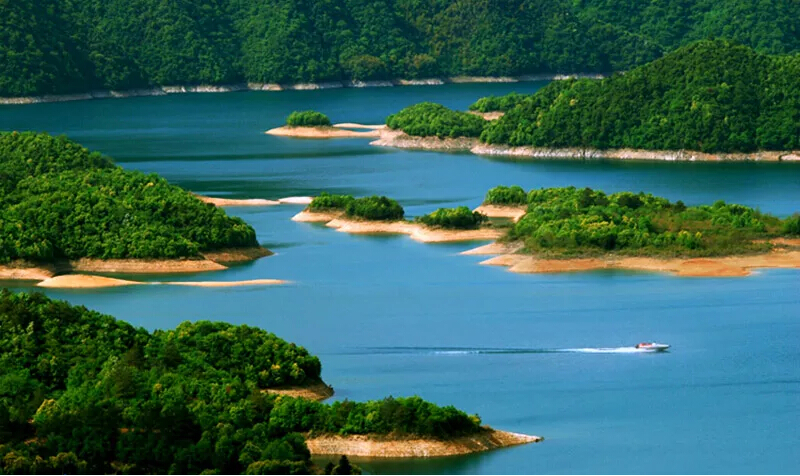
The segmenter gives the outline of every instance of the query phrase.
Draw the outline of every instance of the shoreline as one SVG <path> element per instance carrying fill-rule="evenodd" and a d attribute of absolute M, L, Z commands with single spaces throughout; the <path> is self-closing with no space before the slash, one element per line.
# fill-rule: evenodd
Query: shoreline
<path fill-rule="evenodd" d="M 518 252 L 523 246 L 519 243 L 495 243 L 463 252 L 464 255 L 493 255 L 495 256 L 478 263 L 482 265 L 507 267 L 510 272 L 525 274 L 540 274 L 593 271 L 607 269 L 613 269 L 664 273 L 680 277 L 741 277 L 750 276 L 755 269 L 800 269 L 800 250 L 788 249 L 776 249 L 762 254 L 699 258 L 665 258 L 616 256 L 612 255 L 601 257 L 560 259 L 542 258 Z"/>
<path fill-rule="evenodd" d="M 323 401 L 333 396 L 334 392 L 333 387 L 327 384 L 324 381 L 320 380 L 299 386 L 293 386 L 270 388 L 262 390 L 265 393 L 285 396 L 293 398 L 303 398 L 314 401 Z"/>
<path fill-rule="evenodd" d="M 468 152 L 477 156 L 528 159 L 579 159 L 584 160 L 601 159 L 642 161 L 699 162 L 724 162 L 747 161 L 782 162 L 800 162 L 800 150 L 788 151 L 760 151 L 748 153 L 708 153 L 684 150 L 663 150 L 615 149 L 603 150 L 587 148 L 548 148 L 523 146 L 489 145 L 481 143 L 477 138 L 440 139 L 436 137 L 422 137 L 410 136 L 399 130 L 387 130 L 376 140 L 369 145 L 393 148 L 451 152 Z"/>
<path fill-rule="evenodd" d="M 372 130 L 358 131 L 351 130 L 336 126 L 316 126 L 312 127 L 306 126 L 282 126 L 265 131 L 265 134 L 277 136 L 312 139 L 345 138 L 360 138 L 364 137 L 373 138 L 377 138 L 381 137 L 382 128 L 375 126 Z M 371 129 L 366 126 L 365 129 Z"/>
<path fill-rule="evenodd" d="M 292 217 L 292 221 L 316 223 L 325 223 L 325 225 L 338 231 L 354 234 L 401 234 L 408 235 L 411 239 L 424 243 L 446 243 L 468 241 L 479 241 L 496 240 L 502 236 L 502 231 L 494 228 L 480 228 L 472 230 L 459 230 L 432 228 L 416 223 L 405 221 L 368 221 L 352 220 L 343 218 L 343 212 L 329 212 L 323 213 L 303 211 Z"/>
<path fill-rule="evenodd" d="M 204 203 L 212 204 L 218 207 L 249 206 L 275 206 L 284 204 L 297 205 L 309 205 L 314 197 L 294 196 L 296 197 L 286 197 L 275 200 L 265 199 L 230 199 L 218 197 L 205 196 L 190 192 L 194 196 Z"/>
<path fill-rule="evenodd" d="M 307 438 L 306 443 L 312 455 L 319 456 L 333 456 L 344 455 L 356 457 L 383 458 L 421 458 L 464 455 L 523 444 L 540 442 L 545 438 L 487 428 L 478 434 L 441 440 L 432 438 L 404 437 L 397 438 L 385 435 L 324 435 Z"/>
<path fill-rule="evenodd" d="M 110 90 L 101 90 L 69 94 L 57 94 L 17 97 L 0 97 L 0 105 L 15 105 L 100 99 L 159 96 L 174 94 L 242 92 L 247 91 L 266 91 L 270 92 L 352 88 L 411 86 L 436 86 L 448 84 L 481 83 L 507 83 L 564 80 L 574 78 L 586 78 L 599 79 L 605 76 L 600 74 L 579 74 L 537 74 L 508 77 L 487 77 L 465 76 L 419 79 L 400 79 L 381 81 L 331 81 L 327 82 L 283 84 L 273 83 L 242 83 L 222 85 L 209 85 L 157 86 L 120 91 Z"/>
<path fill-rule="evenodd" d="M 85 258 L 54 263 L 38 264 L 19 260 L 5 265 L 0 265 L 0 280 L 19 281 L 36 281 L 39 287 L 61 287 L 84 288 L 110 287 L 152 283 L 118 279 L 81 273 L 126 274 L 155 275 L 164 274 L 179 274 L 218 271 L 229 269 L 229 265 L 243 264 L 275 253 L 260 246 L 255 247 L 222 249 L 203 253 L 200 257 L 192 258 L 161 260 L 155 259 L 107 259 Z M 166 282 L 162 284 L 206 286 L 231 286 L 233 282 L 209 282 L 205 281 L 192 284 L 181 284 L 184 282 Z M 235 282 L 239 285 L 258 284 L 282 284 L 286 281 L 274 280 L 254 280 Z"/>

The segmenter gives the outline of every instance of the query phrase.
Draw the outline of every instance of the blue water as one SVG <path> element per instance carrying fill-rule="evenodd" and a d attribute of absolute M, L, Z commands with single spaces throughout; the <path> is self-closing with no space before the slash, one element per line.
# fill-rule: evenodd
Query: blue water
<path fill-rule="evenodd" d="M 797 473 L 800 469 L 800 346 L 800 271 L 763 270 L 748 278 L 678 278 L 656 274 L 616 271 L 555 275 L 515 275 L 502 268 L 478 266 L 483 257 L 458 255 L 475 244 L 424 245 L 401 236 L 366 237 L 344 234 L 319 225 L 291 222 L 301 207 L 229 208 L 254 226 L 261 242 L 277 255 L 218 273 L 177 278 L 226 280 L 278 278 L 294 281 L 283 287 L 221 288 L 146 287 L 83 291 L 46 291 L 49 295 L 85 305 L 150 329 L 171 327 L 184 320 L 210 319 L 257 325 L 308 348 L 323 361 L 323 378 L 336 388 L 336 398 L 360 400 L 414 394 L 479 415 L 495 428 L 545 436 L 545 442 L 463 457 L 407 461 L 360 461 L 372 473 Z M 487 189 L 498 184 L 519 184 L 527 188 L 572 185 L 609 191 L 642 190 L 693 204 L 723 200 L 746 204 L 784 217 L 800 209 L 800 167 L 790 164 L 623 163 L 599 161 L 504 161 L 466 155 L 402 151 L 370 147 L 367 140 L 297 140 L 267 136 L 261 132 L 281 124 L 291 110 L 319 109 L 338 121 L 378 123 L 389 114 L 417 101 L 434 100 L 461 109 L 482 95 L 536 90 L 538 83 L 297 92 L 213 94 L 0 107 L 0 129 L 41 130 L 68 135 L 115 158 L 125 167 L 155 172 L 195 192 L 230 197 L 274 198 L 330 191 L 390 196 L 399 199 L 411 216 L 443 206 L 478 205 Z M 654 354 L 564 352 L 574 348 L 630 346 L 646 339 L 672 344 L 671 352 Z"/>

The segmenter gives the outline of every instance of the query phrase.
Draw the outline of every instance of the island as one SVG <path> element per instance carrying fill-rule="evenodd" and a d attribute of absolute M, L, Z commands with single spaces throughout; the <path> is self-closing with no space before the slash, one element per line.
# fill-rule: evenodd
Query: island
<path fill-rule="evenodd" d="M 470 151 L 475 154 L 536 158 L 729 161 L 734 160 L 800 161 L 800 54 L 775 56 L 758 53 L 751 48 L 722 40 L 704 40 L 687 45 L 652 62 L 603 79 L 580 79 L 553 82 L 531 95 L 515 94 L 481 99 L 470 107 L 470 112 L 453 111 L 441 105 L 430 103 L 416 104 L 388 117 L 386 123 L 389 128 L 373 145 L 434 150 Z"/>
<path fill-rule="evenodd" d="M 463 206 L 450 209 L 438 209 L 430 214 L 418 217 L 412 221 L 405 219 L 405 209 L 396 201 L 384 196 L 375 196 L 356 198 L 350 195 L 334 195 L 323 192 L 302 212 L 294 216 L 292 221 L 324 223 L 328 226 L 343 232 L 359 234 L 406 234 L 416 241 L 431 243 L 488 240 L 500 238 L 503 234 L 503 228 L 489 222 L 488 217 L 479 212 L 474 212 Z"/>
<path fill-rule="evenodd" d="M 266 131 L 269 135 L 316 139 L 372 137 L 380 137 L 381 131 L 385 126 L 379 125 L 375 126 L 347 123 L 332 125 L 330 119 L 325 114 L 315 111 L 294 111 L 286 118 L 286 125 Z"/>
<path fill-rule="evenodd" d="M 0 417 L 0 434 L 5 435 L 0 450 L 0 470 L 5 474 L 167 474 L 320 474 L 310 457 L 315 454 L 358 455 L 403 457 L 457 454 L 537 441 L 542 438 L 497 431 L 482 425 L 480 419 L 449 406 L 441 407 L 415 397 L 362 402 L 342 401 L 329 404 L 317 402 L 332 395 L 333 389 L 322 381 L 320 360 L 305 349 L 255 327 L 208 321 L 184 322 L 174 329 L 149 332 L 109 316 L 40 295 L 1 290 L 0 295 L 0 361 L 5 366 L 0 385 Z M 418 454 L 424 447 L 433 449 L 427 455 Z M 366 450 L 372 441 L 378 449 Z"/>
<path fill-rule="evenodd" d="M 0 133 L 0 222 L 3 234 L 0 240 L 0 279 L 43 281 L 57 276 L 61 279 L 47 283 L 77 288 L 96 284 L 115 285 L 113 281 L 74 273 L 116 273 L 137 274 L 178 273 L 222 270 L 233 264 L 242 263 L 272 254 L 259 245 L 253 228 L 239 218 L 229 216 L 221 209 L 203 202 L 188 192 L 169 183 L 158 175 L 126 170 L 114 164 L 111 159 L 89 150 L 64 137 L 53 137 L 45 133 Z M 259 284 L 276 284 L 271 281 L 263 281 Z"/>
<path fill-rule="evenodd" d="M 573 187 L 532 190 L 526 194 L 520 186 L 494 188 L 489 191 L 483 205 L 477 210 L 490 210 L 513 221 L 513 225 L 505 236 L 494 243 L 464 253 L 498 255 L 481 264 L 505 266 L 518 273 L 541 273 L 612 268 L 674 273 L 680 276 L 747 276 L 756 268 L 800 268 L 800 214 L 783 219 L 740 205 L 718 201 L 711 205 L 687 206 L 680 200 L 675 202 L 649 194 L 625 192 L 610 194 L 588 188 L 580 189 Z"/>

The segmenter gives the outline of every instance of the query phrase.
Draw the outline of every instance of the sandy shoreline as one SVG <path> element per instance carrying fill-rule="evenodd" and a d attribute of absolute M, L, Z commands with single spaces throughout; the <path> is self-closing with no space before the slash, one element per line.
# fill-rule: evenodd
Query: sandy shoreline
<path fill-rule="evenodd" d="M 527 206 L 518 206 L 518 207 L 498 205 L 482 205 L 473 210 L 483 214 L 491 218 L 506 218 L 516 222 L 527 213 Z"/>
<path fill-rule="evenodd" d="M 678 151 L 625 149 L 604 150 L 577 148 L 552 148 L 518 147 L 482 144 L 477 138 L 440 139 L 436 137 L 422 137 L 410 136 L 398 130 L 385 130 L 377 140 L 370 142 L 370 145 L 406 149 L 459 152 L 469 152 L 475 155 L 484 156 L 509 157 L 524 159 L 597 159 L 659 161 L 706 161 L 710 162 L 751 161 L 782 162 L 800 162 L 800 150 L 790 151 L 761 151 L 750 153 L 719 153 L 715 154 L 683 150 Z"/>
<path fill-rule="evenodd" d="M 599 74 L 534 74 L 512 77 L 479 77 L 461 76 L 445 78 L 403 79 L 384 81 L 334 81 L 314 83 L 303 83 L 287 84 L 250 82 L 224 85 L 194 85 L 160 86 L 119 91 L 111 90 L 99 90 L 81 93 L 19 97 L 0 97 L 0 105 L 13 105 L 98 99 L 106 99 L 153 96 L 162 96 L 170 94 L 199 93 L 217 93 L 251 91 L 292 91 L 349 88 L 408 86 L 436 86 L 451 83 L 478 83 L 548 81 L 569 79 L 574 77 L 599 79 L 604 76 Z"/>
<path fill-rule="evenodd" d="M 334 395 L 334 389 L 321 380 L 319 381 L 300 386 L 284 387 L 265 389 L 264 392 L 266 393 L 286 396 L 294 398 L 303 398 L 315 401 L 322 401 Z"/>
<path fill-rule="evenodd" d="M 307 438 L 306 443 L 312 455 L 341 455 L 378 458 L 420 458 L 462 455 L 480 452 L 505 447 L 543 441 L 541 437 L 520 434 L 491 429 L 475 435 L 442 440 L 407 437 L 401 438 L 379 435 L 351 435 L 347 436 L 331 435 L 318 436 Z"/>
<path fill-rule="evenodd" d="M 363 131 L 357 131 L 334 127 L 297 127 L 283 126 L 267 130 L 266 134 L 278 136 L 301 138 L 321 139 L 338 138 L 359 138 L 366 137 L 373 138 L 382 136 L 379 129 Z"/>
<path fill-rule="evenodd" d="M 776 249 L 764 254 L 705 258 L 679 258 L 665 259 L 645 257 L 629 257 L 611 256 L 595 258 L 557 259 L 545 259 L 517 252 L 523 246 L 518 243 L 501 244 L 496 243 L 464 252 L 463 254 L 472 255 L 482 254 L 495 256 L 479 263 L 483 265 L 508 267 L 511 272 L 526 274 L 576 272 L 581 272 L 605 269 L 619 269 L 673 274 L 680 277 L 737 277 L 748 276 L 756 269 L 780 268 L 787 269 L 800 269 L 800 251 L 792 249 Z M 794 239 L 787 242 L 793 243 Z"/>
<path fill-rule="evenodd" d="M 64 289 L 95 289 L 139 285 L 164 285 L 183 286 L 206 287 L 233 287 L 250 286 L 279 285 L 288 283 L 287 281 L 275 279 L 260 279 L 241 281 L 193 281 L 145 282 L 126 280 L 102 276 L 79 274 L 68 274 L 49 278 L 42 281 L 36 284 L 37 287 Z"/>
<path fill-rule="evenodd" d="M 472 230 L 454 230 L 428 227 L 421 224 L 405 221 L 393 221 L 395 222 L 350 220 L 342 217 L 343 213 L 338 211 L 321 213 L 304 211 L 292 217 L 293 221 L 303 222 L 324 223 L 329 227 L 334 228 L 338 231 L 355 234 L 404 234 L 417 241 L 425 243 L 439 243 L 469 241 L 495 240 L 502 236 L 502 231 L 492 228 L 483 228 Z"/>
<path fill-rule="evenodd" d="M 263 199 L 231 199 L 206 196 L 193 193 L 191 194 L 205 203 L 209 203 L 219 207 L 240 206 L 275 206 L 283 204 L 294 205 L 306 205 L 310 204 L 314 197 L 304 196 L 300 196 L 286 197 L 275 200 Z"/>

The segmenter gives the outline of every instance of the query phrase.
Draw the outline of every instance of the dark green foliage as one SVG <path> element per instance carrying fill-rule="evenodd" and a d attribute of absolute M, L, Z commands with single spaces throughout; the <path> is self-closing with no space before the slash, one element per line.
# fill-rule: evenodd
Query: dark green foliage
<path fill-rule="evenodd" d="M 355 200 L 353 196 L 349 195 L 341 195 L 329 194 L 326 192 L 322 192 L 321 194 L 313 199 L 308 208 L 313 211 L 336 210 L 340 210 L 344 211 L 348 205 Z"/>
<path fill-rule="evenodd" d="M 451 110 L 439 104 L 425 102 L 408 107 L 388 117 L 386 123 L 391 129 L 399 129 L 409 135 L 416 136 L 435 136 L 440 138 L 473 137 L 479 137 L 487 121 L 477 115 Z"/>
<path fill-rule="evenodd" d="M 404 208 L 396 201 L 383 196 L 371 196 L 367 197 L 358 198 L 348 202 L 345 208 L 345 214 L 350 217 L 368 220 L 375 220 L 390 221 L 403 219 L 404 215 Z"/>
<path fill-rule="evenodd" d="M 720 201 L 711 206 L 686 207 L 682 202 L 671 203 L 666 199 L 647 194 L 624 192 L 609 195 L 588 188 L 580 189 L 570 187 L 533 190 L 528 194 L 528 213 L 514 225 L 508 238 L 523 240 L 528 251 L 556 257 L 565 257 L 606 253 L 610 252 L 642 256 L 713 256 L 766 251 L 769 245 L 755 241 L 791 233 L 792 219 L 783 220 L 747 207 Z"/>
<path fill-rule="evenodd" d="M 545 147 L 585 147 L 597 149 L 627 148 L 657 150 L 693 150 L 707 152 L 747 152 L 757 150 L 789 150 L 800 148 L 800 56 L 766 56 L 740 45 L 718 40 L 693 43 L 649 64 L 603 80 L 574 80 L 555 82 L 526 98 L 512 97 L 518 104 L 497 121 L 488 124 L 481 136 L 482 141 L 493 144 L 526 145 Z"/>
<path fill-rule="evenodd" d="M 477 416 L 470 416 L 451 406 L 441 407 L 425 401 L 418 397 L 400 398 L 388 397 L 379 401 L 360 402 L 342 401 L 327 405 L 321 403 L 300 399 L 281 399 L 277 400 L 270 416 L 270 429 L 278 433 L 314 431 L 316 433 L 336 433 L 341 435 L 372 434 L 416 435 L 426 437 L 445 438 L 472 434 L 481 431 L 480 420 Z"/>
<path fill-rule="evenodd" d="M 456 208 L 441 208 L 431 213 L 417 218 L 417 220 L 427 226 L 454 229 L 476 229 L 489 218 L 478 212 L 474 212 L 464 205 Z"/>
<path fill-rule="evenodd" d="M 516 93 L 515 91 L 509 94 L 502 96 L 490 96 L 481 98 L 477 101 L 469 106 L 469 110 L 485 113 L 490 112 L 506 112 L 510 110 L 527 99 L 530 95 Z"/>
<path fill-rule="evenodd" d="M 116 166 L 107 158 L 89 151 L 66 138 L 32 133 L 0 133 L 0 262 L 18 259 L 46 261 L 68 258 L 172 258 L 197 256 L 199 252 L 231 247 L 257 246 L 254 230 L 239 218 L 228 217 L 223 210 L 207 204 L 156 175 L 124 170 Z"/>
<path fill-rule="evenodd" d="M 358 403 L 341 402 L 330 405 L 263 393 L 266 388 L 319 382 L 321 363 L 304 349 L 257 328 L 205 321 L 181 324 L 174 330 L 149 332 L 102 314 L 36 294 L 14 294 L 4 289 L 0 293 L 0 436 L 0 474 L 168 474 L 308 474 L 311 470 L 310 453 L 300 432 L 314 431 L 347 434 L 380 433 L 411 433 L 423 436 L 445 437 L 480 432 L 479 420 L 451 407 L 440 407 L 415 398 Z"/>
<path fill-rule="evenodd" d="M 331 121 L 325 114 L 314 111 L 300 111 L 302 112 L 294 111 L 287 117 L 286 124 L 293 127 L 304 126 L 308 127 L 323 126 L 331 126 Z"/>
<path fill-rule="evenodd" d="M 498 186 L 489 190 L 486 195 L 483 203 L 491 205 L 507 205 L 511 206 L 520 205 L 525 205 L 528 200 L 527 194 L 522 187 L 516 185 L 511 187 L 503 186 Z"/>
<path fill-rule="evenodd" d="M 173 84 L 214 84 L 238 82 L 297 82 L 354 79 L 409 78 L 464 75 L 512 75 L 530 73 L 606 72 L 631 69 L 691 41 L 712 37 L 731 38 L 765 53 L 782 54 L 798 51 L 800 42 L 795 20 L 800 17 L 800 3 L 794 0 L 750 2 L 741 0 L 661 0 L 551 0 L 462 0 L 457 2 L 433 0 L 384 0 L 369 2 L 350 0 L 200 0 L 196 1 L 124 0 L 17 0 L 0 2 L 0 96 L 79 92 L 100 88 L 122 89 Z"/>
<path fill-rule="evenodd" d="M 346 455 L 342 455 L 337 465 L 333 468 L 329 474 L 336 475 L 358 475 L 362 474 L 361 469 L 357 466 L 351 464 Z"/>
<path fill-rule="evenodd" d="M 788 235 L 800 235 L 800 214 L 795 214 L 784 221 L 782 229 L 782 233 Z"/>

